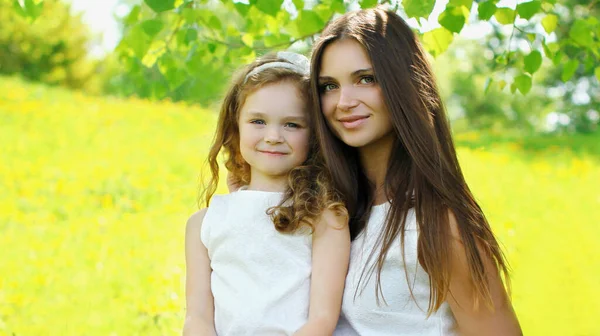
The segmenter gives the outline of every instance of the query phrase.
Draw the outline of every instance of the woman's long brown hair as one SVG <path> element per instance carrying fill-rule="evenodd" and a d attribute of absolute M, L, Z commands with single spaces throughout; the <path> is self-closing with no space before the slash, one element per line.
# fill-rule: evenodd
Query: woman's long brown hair
<path fill-rule="evenodd" d="M 308 78 L 296 71 L 280 67 L 271 67 L 246 78 L 251 71 L 260 65 L 271 62 L 288 62 L 284 59 L 280 59 L 274 54 L 268 54 L 258 59 L 240 70 L 233 79 L 223 101 L 218 119 L 216 133 L 208 157 L 207 162 L 210 173 L 206 186 L 201 190 L 200 201 L 204 201 L 207 207 L 218 186 L 219 178 L 219 155 L 223 154 L 226 168 L 230 173 L 231 184 L 241 186 L 249 184 L 251 178 L 250 167 L 243 158 L 240 151 L 239 114 L 247 97 L 254 92 L 267 85 L 288 82 L 295 84 L 302 99 L 308 104 Z M 304 225 L 314 229 L 313 225 L 324 209 L 330 209 L 341 215 L 347 214 L 339 195 L 333 188 L 330 176 L 326 168 L 314 135 L 315 129 L 311 115 L 307 113 L 311 135 L 309 139 L 309 151 L 306 161 L 301 165 L 292 169 L 288 175 L 288 187 L 281 201 L 277 206 L 269 208 L 267 212 L 271 217 L 277 230 L 286 233 L 292 233 Z"/>
<path fill-rule="evenodd" d="M 508 270 L 503 254 L 486 218 L 467 185 L 458 161 L 448 120 L 425 52 L 410 27 L 395 13 L 378 8 L 347 13 L 329 24 L 312 50 L 311 91 L 317 132 L 322 152 L 336 187 L 341 193 L 349 213 L 351 235 L 353 239 L 362 231 L 368 220 L 373 202 L 374 188 L 362 171 L 356 148 L 352 148 L 333 135 L 321 112 L 319 80 L 322 53 L 332 42 L 343 39 L 353 39 L 362 45 L 369 55 L 377 81 L 380 85 L 394 131 L 396 135 L 385 177 L 385 192 L 391 204 L 380 240 L 380 249 L 372 253 L 378 257 L 372 268 L 363 270 L 363 275 L 377 271 L 377 299 L 381 293 L 380 276 L 386 255 L 399 236 L 403 255 L 406 217 L 410 209 L 414 208 L 419 229 L 418 248 L 419 261 L 430 277 L 430 299 L 427 314 L 437 311 L 449 293 L 452 236 L 449 223 L 449 213 L 454 214 L 465 250 L 476 299 L 475 306 L 482 302 L 491 307 L 491 293 L 486 276 L 483 258 L 491 258 L 508 282 Z"/>

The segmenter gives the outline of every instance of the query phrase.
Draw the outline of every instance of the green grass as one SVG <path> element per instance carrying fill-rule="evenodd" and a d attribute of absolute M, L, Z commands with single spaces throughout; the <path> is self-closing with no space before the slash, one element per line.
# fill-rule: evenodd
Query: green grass
<path fill-rule="evenodd" d="M 176 104 L 88 97 L 80 94 L 0 77 L 0 248 L 0 335 L 175 335 L 180 333 L 184 311 L 184 282 L 183 235 L 186 218 L 195 210 L 199 172 L 212 136 L 216 116 L 203 109 Z M 464 134 L 457 137 L 459 157 L 468 180 L 503 244 L 512 267 L 514 305 L 526 335 L 600 335 L 600 251 L 597 241 L 600 237 L 600 144 L 598 136 L 587 136 L 510 138 L 477 134 Z"/>

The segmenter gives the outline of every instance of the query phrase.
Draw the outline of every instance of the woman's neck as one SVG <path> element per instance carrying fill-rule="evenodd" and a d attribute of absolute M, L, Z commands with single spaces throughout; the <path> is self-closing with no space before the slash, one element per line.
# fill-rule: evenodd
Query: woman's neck
<path fill-rule="evenodd" d="M 360 162 L 363 172 L 369 181 L 375 188 L 373 197 L 375 205 L 381 204 L 387 202 L 389 198 L 385 195 L 384 188 L 385 178 L 387 174 L 388 165 L 395 136 L 393 132 L 390 132 L 389 134 L 375 142 L 362 147 L 358 148 Z"/>

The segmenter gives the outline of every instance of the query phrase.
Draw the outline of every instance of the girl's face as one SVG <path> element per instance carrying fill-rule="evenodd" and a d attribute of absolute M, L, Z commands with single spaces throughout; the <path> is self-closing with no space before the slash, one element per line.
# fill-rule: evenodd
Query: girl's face
<path fill-rule="evenodd" d="M 307 158 L 309 150 L 309 132 L 305 101 L 301 98 L 301 94 L 296 84 L 290 81 L 286 81 L 266 85 L 248 95 L 241 109 L 239 119 L 240 145 L 241 155 L 251 168 L 251 185 L 260 181 L 270 183 L 282 180 L 287 180 L 287 174 L 293 168 L 302 164 Z"/>
<path fill-rule="evenodd" d="M 335 41 L 326 46 L 322 54 L 319 76 L 319 81 L 321 104 L 321 109 L 329 126 L 337 137 L 349 146 L 359 148 L 375 144 L 392 134 L 392 127 L 381 89 L 374 75 L 374 71 L 368 55 L 361 45 L 353 39 L 349 38 Z"/>

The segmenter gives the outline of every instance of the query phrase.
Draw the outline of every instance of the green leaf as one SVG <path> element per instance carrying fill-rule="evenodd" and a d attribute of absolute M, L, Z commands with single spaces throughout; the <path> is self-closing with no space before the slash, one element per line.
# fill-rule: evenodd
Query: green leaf
<path fill-rule="evenodd" d="M 379 2 L 376 0 L 359 0 L 360 7 L 364 9 L 374 7 Z"/>
<path fill-rule="evenodd" d="M 209 20 L 208 23 L 209 27 L 216 30 L 222 30 L 222 26 L 221 22 L 217 16 L 213 15 L 212 15 Z"/>
<path fill-rule="evenodd" d="M 595 67 L 597 63 L 593 56 L 594 55 L 588 54 L 584 62 L 584 72 L 587 73 L 591 72 L 594 67 Z"/>
<path fill-rule="evenodd" d="M 564 65 L 561 76 L 561 81 L 566 82 L 570 79 L 572 78 L 576 71 L 579 66 L 579 61 L 577 60 L 571 59 Z"/>
<path fill-rule="evenodd" d="M 594 72 L 597 80 L 600 82 L 600 66 L 598 67 L 596 67 Z"/>
<path fill-rule="evenodd" d="M 514 94 L 517 90 L 517 84 L 514 82 L 513 82 L 510 87 L 511 94 L 512 93 Z"/>
<path fill-rule="evenodd" d="M 517 89 L 524 95 L 525 95 L 531 90 L 532 84 L 532 77 L 528 74 L 522 74 L 518 76 L 515 79 L 514 83 Z"/>
<path fill-rule="evenodd" d="M 446 51 L 453 39 L 453 35 L 450 31 L 442 27 L 423 33 L 423 43 L 425 47 L 429 52 L 432 56 L 436 57 Z"/>
<path fill-rule="evenodd" d="M 41 15 L 43 10 L 43 6 L 44 2 L 42 1 L 38 2 L 37 4 L 32 1 L 34 0 L 25 0 L 24 2 L 25 6 L 25 10 L 28 16 L 31 18 L 35 19 Z"/>
<path fill-rule="evenodd" d="M 500 80 L 502 81 L 498 81 L 500 82 L 498 83 L 500 91 L 501 91 L 506 87 L 507 83 L 505 80 Z"/>
<path fill-rule="evenodd" d="M 455 33 L 459 33 L 462 29 L 465 23 L 466 19 L 465 12 L 468 17 L 468 10 L 462 10 L 466 7 L 460 6 L 461 7 L 456 7 L 448 5 L 444 11 L 439 15 L 438 21 L 442 26 L 446 28 L 450 31 Z"/>
<path fill-rule="evenodd" d="M 488 77 L 485 84 L 484 89 L 484 93 L 487 94 L 491 88 L 494 81 L 493 80 L 491 77 Z"/>
<path fill-rule="evenodd" d="M 251 34 L 246 33 L 246 34 L 243 35 L 242 38 L 243 43 L 249 47 L 253 47 L 254 40 L 254 36 Z"/>
<path fill-rule="evenodd" d="M 269 15 L 275 17 L 280 10 L 283 3 L 283 0 L 257 0 L 255 5 L 257 9 L 258 9 L 264 13 Z"/>
<path fill-rule="evenodd" d="M 544 52 L 545 56 L 549 58 L 552 58 L 554 54 L 553 53 L 545 42 L 545 41 L 546 40 L 542 41 L 542 45 Z"/>
<path fill-rule="evenodd" d="M 16 11 L 20 16 L 25 17 L 27 16 L 27 13 L 26 13 L 24 8 L 21 5 L 19 1 L 20 0 L 13 0 L 13 7 L 14 11 Z"/>
<path fill-rule="evenodd" d="M 124 20 L 124 23 L 128 25 L 132 25 L 138 22 L 140 15 L 141 10 L 141 6 L 139 5 L 135 5 Z"/>
<path fill-rule="evenodd" d="M 533 50 L 529 55 L 525 56 L 524 61 L 525 66 L 524 68 L 528 73 L 533 74 L 539 69 L 542 63 L 542 56 L 540 52 L 536 50 Z"/>
<path fill-rule="evenodd" d="M 324 4 L 320 4 L 314 7 L 313 7 L 312 11 L 314 11 L 320 17 L 323 22 L 327 22 L 331 18 L 334 13 L 333 9 L 331 7 Z"/>
<path fill-rule="evenodd" d="M 524 19 L 528 20 L 541 10 L 541 1 L 535 0 L 534 1 L 526 2 L 518 4 L 516 10 L 520 17 Z"/>
<path fill-rule="evenodd" d="M 555 30 L 557 26 L 558 21 L 558 17 L 556 15 L 552 14 L 548 14 L 543 18 L 541 22 L 543 27 L 544 27 L 545 32 L 549 34 Z"/>
<path fill-rule="evenodd" d="M 346 12 L 346 8 L 344 4 L 343 0 L 332 0 L 331 7 L 331 9 L 335 11 L 337 13 L 342 13 L 342 14 Z"/>
<path fill-rule="evenodd" d="M 149 20 L 146 20 L 141 23 L 141 26 L 143 30 L 148 36 L 152 38 L 158 34 L 163 28 L 164 24 L 161 20 L 157 19 L 153 19 Z"/>
<path fill-rule="evenodd" d="M 586 22 L 578 18 L 574 23 L 569 32 L 570 38 L 574 40 L 578 44 L 585 47 L 590 47 L 593 42 L 593 37 L 592 32 L 589 28 Z"/>
<path fill-rule="evenodd" d="M 186 81 L 188 74 L 184 67 L 180 66 L 179 62 L 177 60 L 171 53 L 166 53 L 158 59 L 158 66 L 159 70 L 163 75 L 168 82 L 170 88 L 174 89 L 178 87 Z"/>
<path fill-rule="evenodd" d="M 313 11 L 307 10 L 301 10 L 296 20 L 298 32 L 300 36 L 306 36 L 310 34 L 313 34 L 319 31 L 325 24 L 318 14 Z"/>
<path fill-rule="evenodd" d="M 410 17 L 418 18 L 421 17 L 427 18 L 433 10 L 435 4 L 435 0 L 403 0 L 402 2 L 406 14 Z"/>
<path fill-rule="evenodd" d="M 141 60 L 144 57 L 148 50 L 152 41 L 150 37 L 145 33 L 140 25 L 134 26 L 122 40 L 119 46 L 119 49 L 124 48 L 132 51 L 133 54 Z"/>
<path fill-rule="evenodd" d="M 299 11 L 304 9 L 304 0 L 293 0 L 293 2 L 295 6 L 296 10 L 298 10 Z"/>
<path fill-rule="evenodd" d="M 175 7 L 175 0 L 144 0 L 144 1 L 154 12 L 158 13 L 174 9 Z"/>
<path fill-rule="evenodd" d="M 502 24 L 513 24 L 515 20 L 516 16 L 516 12 L 513 9 L 502 7 L 497 9 L 494 15 L 494 16 L 499 23 Z"/>
<path fill-rule="evenodd" d="M 245 17 L 247 14 L 250 8 L 250 6 L 243 3 L 237 2 L 233 4 L 235 8 L 238 13 Z"/>
<path fill-rule="evenodd" d="M 497 7 L 494 1 L 485 1 L 487 2 L 480 3 L 478 7 L 478 16 L 480 20 L 488 20 L 493 16 L 497 9 Z"/>
<path fill-rule="evenodd" d="M 449 3 L 451 5 L 458 7 L 463 6 L 467 9 L 468 9 L 469 11 L 472 6 L 473 0 L 450 0 Z"/>
<path fill-rule="evenodd" d="M 587 24 L 593 27 L 599 24 L 600 23 L 598 19 L 594 17 L 591 16 L 586 19 Z"/>
<path fill-rule="evenodd" d="M 190 28 L 185 31 L 185 35 L 184 42 L 186 45 L 190 43 L 191 42 L 196 41 L 198 37 L 198 33 L 196 29 Z"/>
<path fill-rule="evenodd" d="M 157 59 L 163 55 L 167 50 L 165 42 L 160 40 L 152 42 L 149 50 L 142 59 L 142 64 L 148 68 L 151 68 L 156 63 Z"/>
<path fill-rule="evenodd" d="M 290 42 L 291 38 L 289 35 L 285 34 L 282 34 L 278 35 L 269 35 L 265 36 L 263 40 L 267 48 L 271 48 L 271 47 L 285 44 Z"/>
<path fill-rule="evenodd" d="M 564 59 L 565 55 L 562 51 L 558 50 L 560 51 L 555 52 L 554 56 L 552 57 L 552 61 L 555 66 L 557 66 L 563 62 L 563 57 Z"/>

